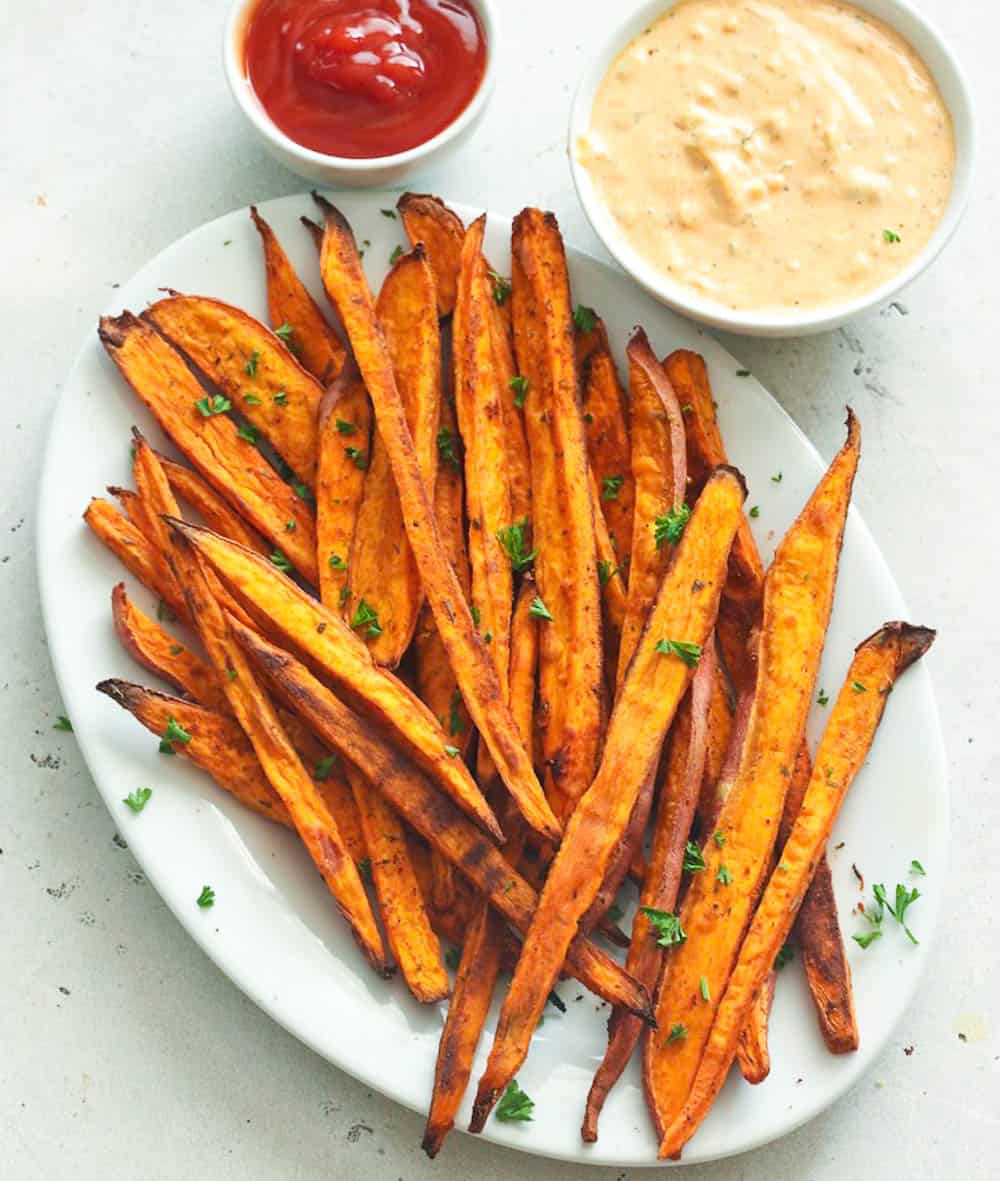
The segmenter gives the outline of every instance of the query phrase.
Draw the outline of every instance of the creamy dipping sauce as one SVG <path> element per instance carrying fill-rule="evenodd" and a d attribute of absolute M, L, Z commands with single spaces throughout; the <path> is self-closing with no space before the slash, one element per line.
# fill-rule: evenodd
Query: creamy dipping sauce
<path fill-rule="evenodd" d="M 576 144 L 577 155 L 632 247 L 652 266 L 704 297 L 733 309 L 809 308 L 843 301 L 873 289 L 902 269 L 925 247 L 946 209 L 954 166 L 954 138 L 949 113 L 925 64 L 896 32 L 858 9 L 828 0 L 683 0 L 634 40 L 617 58 L 596 92 L 588 133 Z"/>

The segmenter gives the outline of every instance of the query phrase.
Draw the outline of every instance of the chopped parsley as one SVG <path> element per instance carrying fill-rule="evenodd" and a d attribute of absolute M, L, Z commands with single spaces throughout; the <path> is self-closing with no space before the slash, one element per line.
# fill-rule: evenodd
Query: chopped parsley
<path fill-rule="evenodd" d="M 687 1027 L 682 1023 L 675 1023 L 671 1028 L 663 1045 L 669 1045 L 676 1041 L 686 1039 L 688 1035 Z"/>
<path fill-rule="evenodd" d="M 783 477 L 783 473 L 780 471 L 775 474 L 771 476 L 771 482 L 778 484 L 782 482 Z"/>
<path fill-rule="evenodd" d="M 381 215 L 389 219 L 396 220 L 397 215 L 394 209 L 388 208 L 384 208 L 380 210 Z"/>
<path fill-rule="evenodd" d="M 884 229 L 882 232 L 883 239 L 886 243 L 891 244 L 899 243 L 901 240 L 900 236 L 894 231 L 890 229 Z"/>
<path fill-rule="evenodd" d="M 852 684 L 852 689 L 857 693 L 862 693 L 867 691 L 866 686 L 862 683 L 858 681 L 854 681 Z"/>
<path fill-rule="evenodd" d="M 377 611 L 367 603 L 365 599 L 361 597 L 351 620 L 351 628 L 356 630 L 365 628 L 368 638 L 375 638 L 382 634 L 382 629 L 379 622 Z"/>
<path fill-rule="evenodd" d="M 696 667 L 702 655 L 702 646 L 690 642 L 661 639 L 656 644 L 654 650 L 658 653 L 677 656 L 687 667 Z"/>
<path fill-rule="evenodd" d="M 649 907 L 643 906 L 639 910 L 649 918 L 650 924 L 655 930 L 657 937 L 656 942 L 659 947 L 668 947 L 681 944 L 686 941 L 687 935 L 677 914 Z"/>
<path fill-rule="evenodd" d="M 595 311 L 591 308 L 581 304 L 577 304 L 573 313 L 573 322 L 576 329 L 582 333 L 590 333 L 595 329 L 597 321 L 597 316 Z"/>
<path fill-rule="evenodd" d="M 169 651 L 170 655 L 175 656 L 179 655 L 184 652 L 183 646 L 178 644 L 170 645 Z"/>
<path fill-rule="evenodd" d="M 466 730 L 465 722 L 462 716 L 461 709 L 463 702 L 460 690 L 456 687 L 451 697 L 449 715 L 449 733 L 454 736 L 461 735 Z"/>
<path fill-rule="evenodd" d="M 254 349 L 245 364 L 244 371 L 248 376 L 256 376 L 258 369 L 260 355 L 259 350 Z"/>
<path fill-rule="evenodd" d="M 657 516 L 654 521 L 654 538 L 656 547 L 660 548 L 665 541 L 676 546 L 680 541 L 691 515 L 691 509 L 685 501 L 678 509 L 671 508 L 665 515 Z"/>
<path fill-rule="evenodd" d="M 535 1102 L 519 1087 L 516 1079 L 511 1082 L 497 1106 L 495 1114 L 497 1119 L 505 1122 L 512 1121 L 529 1121 L 533 1119 L 532 1113 Z"/>
<path fill-rule="evenodd" d="M 283 340 L 287 344 L 291 339 L 295 328 L 286 321 L 279 327 L 274 330 L 276 336 Z"/>
<path fill-rule="evenodd" d="M 357 468 L 364 471 L 368 466 L 368 458 L 367 453 L 360 449 L 352 446 L 344 449 L 346 456 L 351 459 Z"/>
<path fill-rule="evenodd" d="M 297 527 L 295 520 L 289 520 L 285 522 L 284 528 L 285 532 L 294 532 Z"/>
<path fill-rule="evenodd" d="M 915 945 L 919 942 L 904 921 L 904 917 L 909 906 L 921 896 L 919 891 L 916 887 L 911 891 L 903 884 L 897 883 L 895 890 L 895 905 L 890 904 L 887 899 L 884 885 L 880 884 L 873 885 L 873 892 L 880 908 L 884 907 L 903 929 L 910 941 Z"/>
<path fill-rule="evenodd" d="M 859 944 L 863 949 L 867 949 L 874 941 L 882 937 L 883 932 L 880 927 L 875 927 L 869 931 L 860 934 L 856 933 L 852 935 L 853 940 Z"/>
<path fill-rule="evenodd" d="M 355 423 L 336 417 L 335 422 L 336 431 L 340 434 L 345 435 L 354 434 L 358 429 Z"/>
<path fill-rule="evenodd" d="M 457 758 L 460 754 L 460 748 L 453 745 L 447 744 L 443 747 L 445 752 L 449 758 Z"/>
<path fill-rule="evenodd" d="M 553 621 L 553 617 L 549 611 L 541 597 L 536 595 L 533 599 L 529 607 L 529 615 L 547 621 Z"/>
<path fill-rule="evenodd" d="M 390 265 L 395 265 L 397 261 L 401 258 L 404 252 L 401 246 L 397 245 L 390 254 L 389 261 Z"/>
<path fill-rule="evenodd" d="M 760 514 L 760 509 L 758 505 L 753 505 L 749 510 L 748 514 L 750 518 L 755 519 L 759 518 Z"/>
<path fill-rule="evenodd" d="M 209 417 L 227 412 L 233 406 L 229 399 L 221 395 L 206 396 L 194 402 L 195 407 L 203 417 Z"/>
<path fill-rule="evenodd" d="M 370 858 L 364 856 L 357 864 L 358 872 L 363 881 L 371 883 L 372 879 L 372 866 Z"/>
<path fill-rule="evenodd" d="M 296 481 L 292 481 L 290 485 L 296 495 L 301 499 L 308 502 L 312 499 L 312 495 L 307 487 L 304 483 Z"/>
<path fill-rule="evenodd" d="M 238 437 L 252 445 L 256 446 L 258 442 L 260 431 L 252 425 L 243 423 L 238 426 Z"/>
<path fill-rule="evenodd" d="M 339 603 L 341 607 L 346 603 L 350 595 L 350 591 L 348 586 L 344 585 L 341 589 L 339 597 Z"/>
<path fill-rule="evenodd" d="M 527 551 L 526 534 L 528 523 L 527 518 L 521 521 L 499 529 L 496 535 L 508 557 L 514 572 L 522 572 L 531 564 L 537 555 L 537 550 Z"/>
<path fill-rule="evenodd" d="M 926 876 L 926 872 L 920 861 L 913 859 L 910 864 L 910 872 L 920 876 Z"/>
<path fill-rule="evenodd" d="M 244 401 L 247 405 L 261 405 L 261 398 L 252 393 L 247 393 L 243 395 Z"/>
<path fill-rule="evenodd" d="M 706 864 L 701 849 L 695 842 L 688 840 L 685 845 L 683 860 L 683 871 L 690 873 L 703 872 L 706 868 Z"/>
<path fill-rule="evenodd" d="M 473 604 L 470 607 L 470 613 L 472 617 L 474 625 L 477 629 L 480 625 L 481 621 L 481 610 L 477 605 Z"/>
<path fill-rule="evenodd" d="M 331 554 L 328 560 L 328 564 L 332 569 L 346 571 L 348 568 L 348 563 L 339 555 L 335 554 Z"/>
<path fill-rule="evenodd" d="M 318 781 L 323 782 L 328 779 L 337 762 L 337 754 L 331 753 L 318 761 L 314 769 L 313 778 Z"/>
<path fill-rule="evenodd" d="M 73 732 L 73 727 L 71 722 L 68 717 L 64 715 L 59 715 L 52 728 L 58 731 L 69 732 Z"/>
<path fill-rule="evenodd" d="M 158 600 L 156 612 L 158 620 L 162 622 L 176 622 L 176 616 L 170 606 L 162 598 Z"/>
<path fill-rule="evenodd" d="M 438 432 L 436 440 L 440 458 L 456 472 L 460 472 L 461 466 L 456 447 L 457 437 L 448 427 L 441 427 Z"/>
<path fill-rule="evenodd" d="M 279 405 L 285 405 L 287 402 L 287 392 L 282 389 L 275 393 L 273 397 L 274 402 Z"/>
<path fill-rule="evenodd" d="M 717 847 L 721 848 L 724 846 L 726 839 L 722 831 L 717 829 L 713 835 L 713 840 Z"/>
<path fill-rule="evenodd" d="M 523 408 L 529 389 L 529 381 L 524 375 L 519 375 L 512 377 L 509 381 L 509 386 L 514 395 L 514 405 L 518 408 Z"/>
<path fill-rule="evenodd" d="M 701 997 L 707 1003 L 711 1001 L 711 997 L 707 977 L 701 975 L 699 986 Z"/>
<path fill-rule="evenodd" d="M 489 270 L 488 275 L 493 285 L 493 297 L 496 304 L 501 306 L 505 304 L 510 296 L 512 291 L 512 286 L 510 280 L 502 276 L 494 270 Z"/>
<path fill-rule="evenodd" d="M 794 959 L 794 951 L 790 944 L 785 943 L 779 951 L 774 963 L 775 970 L 780 970 Z"/>
<path fill-rule="evenodd" d="M 151 797 L 152 793 L 152 789 L 147 787 L 141 787 L 127 794 L 122 801 L 132 812 L 137 814 L 141 812 Z"/>
<path fill-rule="evenodd" d="M 716 875 L 716 879 L 719 883 L 727 886 L 732 883 L 732 876 L 731 872 L 726 865 L 720 865 Z"/>
<path fill-rule="evenodd" d="M 620 475 L 608 476 L 602 478 L 602 490 L 601 497 L 602 501 L 608 501 L 617 499 L 624 482 L 624 476 Z"/>
<path fill-rule="evenodd" d="M 456 947 L 450 947 L 446 950 L 444 958 L 447 967 L 457 972 L 461 961 L 461 952 Z"/>
<path fill-rule="evenodd" d="M 196 901 L 198 907 L 204 909 L 210 908 L 214 905 L 215 899 L 215 890 L 210 886 L 204 885 Z"/>
<path fill-rule="evenodd" d="M 170 755 L 176 754 L 171 743 L 179 743 L 185 745 L 191 742 L 192 735 L 181 727 L 172 716 L 168 716 L 167 725 L 161 738 L 159 749 L 160 753 Z"/>
<path fill-rule="evenodd" d="M 605 559 L 600 559 L 597 564 L 599 580 L 602 587 L 606 585 L 614 575 L 621 572 L 621 566 L 612 566 L 611 560 Z"/>
<path fill-rule="evenodd" d="M 268 556 L 270 561 L 275 567 L 284 572 L 290 572 L 292 568 L 290 561 L 280 550 L 274 549 Z"/>
<path fill-rule="evenodd" d="M 821 688 L 818 695 L 817 700 L 818 704 L 825 707 L 829 701 L 829 697 L 824 688 Z"/>
<path fill-rule="evenodd" d="M 737 377 L 745 378 L 750 376 L 750 370 L 746 369 L 740 369 L 735 372 Z"/>

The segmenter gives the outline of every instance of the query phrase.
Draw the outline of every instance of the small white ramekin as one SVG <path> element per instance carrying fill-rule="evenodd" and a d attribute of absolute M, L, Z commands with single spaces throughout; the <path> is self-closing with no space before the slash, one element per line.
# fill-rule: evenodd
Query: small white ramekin
<path fill-rule="evenodd" d="M 975 127 L 972 97 L 964 74 L 939 33 L 904 0 L 850 0 L 856 7 L 888 24 L 904 37 L 928 66 L 951 115 L 955 138 L 955 169 L 950 197 L 943 218 L 926 246 L 907 266 L 883 284 L 851 300 L 793 311 L 779 309 L 735 310 L 704 297 L 674 281 L 649 264 L 627 240 L 577 155 L 577 144 L 588 129 L 595 95 L 611 64 L 628 44 L 679 0 L 652 0 L 640 6 L 608 41 L 583 73 L 572 107 L 569 132 L 569 152 L 573 177 L 581 203 L 596 233 L 621 266 L 658 300 L 691 318 L 723 330 L 751 336 L 780 337 L 810 334 L 833 329 L 864 311 L 891 299 L 931 263 L 953 234 L 964 211 L 971 186 L 975 148 Z"/>
<path fill-rule="evenodd" d="M 479 122 L 493 92 L 497 71 L 496 60 L 499 35 L 495 0 L 468 0 L 480 20 L 486 42 L 486 62 L 484 74 L 478 89 L 467 106 L 453 122 L 432 138 L 406 151 L 386 156 L 360 159 L 327 155 L 298 144 L 277 127 L 262 106 L 246 75 L 244 47 L 248 23 L 259 0 L 234 0 L 225 25 L 223 55 L 226 78 L 237 104 L 271 155 L 300 176 L 329 187 L 383 187 L 397 185 L 465 140 Z"/>

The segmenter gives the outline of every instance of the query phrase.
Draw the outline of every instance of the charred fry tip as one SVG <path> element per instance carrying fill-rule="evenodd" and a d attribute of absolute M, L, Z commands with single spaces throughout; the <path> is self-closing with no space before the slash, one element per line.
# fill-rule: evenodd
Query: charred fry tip
<path fill-rule="evenodd" d="M 896 640 L 900 647 L 898 668 L 901 673 L 924 655 L 936 639 L 937 630 L 920 625 L 913 625 L 903 621 L 889 621 L 859 644 L 855 651 L 870 645 L 882 646 Z"/>
<path fill-rule="evenodd" d="M 433 1160 L 440 1150 L 443 1141 L 443 1137 L 440 1132 L 426 1132 L 421 1143 L 421 1148 L 429 1158 Z"/>
<path fill-rule="evenodd" d="M 745 501 L 748 491 L 746 480 L 742 472 L 736 466 L 729 464 L 720 464 L 713 471 L 712 476 L 719 474 L 724 474 L 734 478 L 738 483 L 742 491 L 742 496 Z"/>
<path fill-rule="evenodd" d="M 128 330 L 133 328 L 140 324 L 139 318 L 131 311 L 126 309 L 116 317 L 104 316 L 99 319 L 98 332 L 99 338 L 106 349 L 116 349 L 121 347 L 125 341 Z"/>
<path fill-rule="evenodd" d="M 630 356 L 633 350 L 651 349 L 647 333 L 643 326 L 637 324 L 633 329 L 626 346 L 626 354 Z"/>
<path fill-rule="evenodd" d="M 110 678 L 100 681 L 95 687 L 97 691 L 109 697 L 124 708 L 129 709 L 131 703 L 141 696 L 144 691 L 141 686 L 121 679 Z"/>
<path fill-rule="evenodd" d="M 353 231 L 345 215 L 329 200 L 316 190 L 313 190 L 311 194 L 314 200 L 323 212 L 326 219 L 330 220 L 341 229 L 349 233 L 353 242 L 354 238 Z"/>
<path fill-rule="evenodd" d="M 303 214 L 299 220 L 302 225 L 309 231 L 318 249 L 322 243 L 323 229 L 319 224 Z"/>
<path fill-rule="evenodd" d="M 266 221 L 260 216 L 256 205 L 250 205 L 249 210 L 250 217 L 256 227 L 263 232 L 267 226 Z"/>
<path fill-rule="evenodd" d="M 147 448 L 149 446 L 148 442 L 142 432 L 137 426 L 133 425 L 131 428 L 131 434 L 136 443 Z"/>

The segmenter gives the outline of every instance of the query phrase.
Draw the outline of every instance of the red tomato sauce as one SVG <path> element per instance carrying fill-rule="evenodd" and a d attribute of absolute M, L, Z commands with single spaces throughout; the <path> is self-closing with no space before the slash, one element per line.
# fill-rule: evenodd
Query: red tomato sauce
<path fill-rule="evenodd" d="M 250 19 L 244 47 L 247 77 L 268 115 L 287 136 L 306 147 L 328 155 L 356 158 L 374 158 L 398 153 L 422 144 L 451 124 L 467 106 L 484 78 L 487 48 L 480 22 L 466 0 L 261 0 Z"/>

